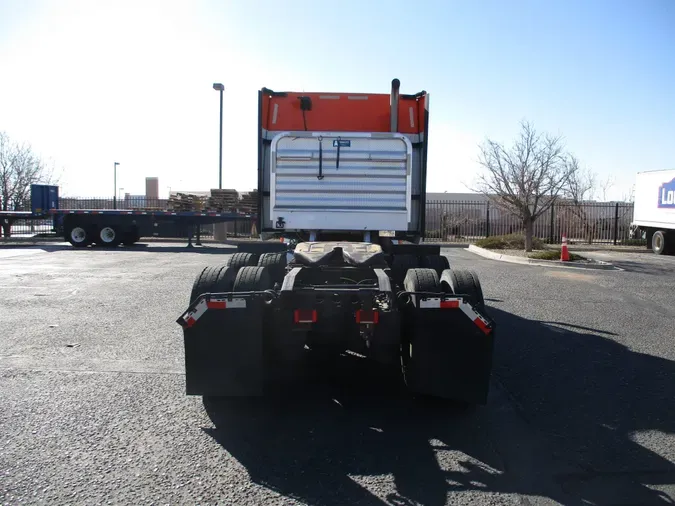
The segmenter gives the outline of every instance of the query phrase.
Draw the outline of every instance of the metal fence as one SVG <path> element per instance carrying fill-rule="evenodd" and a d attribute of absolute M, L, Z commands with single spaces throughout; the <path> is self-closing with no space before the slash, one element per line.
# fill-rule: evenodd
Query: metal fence
<path fill-rule="evenodd" d="M 633 215 L 633 203 L 588 203 L 578 206 L 563 201 L 554 205 L 536 220 L 533 235 L 550 244 L 560 243 L 563 233 L 571 242 L 620 244 L 628 239 L 629 228 Z M 426 241 L 436 241 L 466 243 L 490 236 L 523 232 L 523 227 L 519 219 L 490 202 L 465 202 L 429 201 L 426 207 Z M 11 235 L 16 237 L 55 233 L 52 219 L 42 220 L 15 220 L 11 229 Z M 115 209 L 112 199 L 96 198 L 86 199 L 60 198 L 60 209 Z M 168 199 L 127 198 L 118 200 L 115 206 L 119 209 L 167 209 Z M 227 225 L 228 235 L 249 236 L 252 223 L 250 219 L 242 219 Z M 169 224 L 161 236 L 179 238 L 186 237 L 185 229 L 172 228 Z M 202 225 L 201 234 L 204 238 L 213 237 L 213 225 Z"/>
<path fill-rule="evenodd" d="M 567 202 L 561 202 L 553 205 L 534 222 L 534 235 L 547 243 L 554 244 L 560 243 L 564 234 L 570 242 L 583 243 L 608 243 L 619 244 L 629 239 L 629 230 L 633 215 L 633 204 L 624 202 L 596 203 L 586 203 L 579 205 Z M 426 216 L 426 241 L 459 242 L 472 242 L 485 237 L 523 232 L 523 225 L 520 219 L 489 202 L 457 202 L 436 201 L 427 203 Z"/>

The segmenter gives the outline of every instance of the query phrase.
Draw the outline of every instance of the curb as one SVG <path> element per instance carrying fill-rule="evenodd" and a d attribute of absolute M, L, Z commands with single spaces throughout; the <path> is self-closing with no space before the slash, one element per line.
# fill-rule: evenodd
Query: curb
<path fill-rule="evenodd" d="M 595 260 L 597 264 L 574 265 L 574 263 L 564 263 L 557 261 L 540 260 L 522 257 L 516 257 L 495 252 L 476 246 L 472 244 L 466 249 L 480 256 L 494 260 L 525 265 L 575 269 L 600 270 L 621 270 L 612 264 Z"/>

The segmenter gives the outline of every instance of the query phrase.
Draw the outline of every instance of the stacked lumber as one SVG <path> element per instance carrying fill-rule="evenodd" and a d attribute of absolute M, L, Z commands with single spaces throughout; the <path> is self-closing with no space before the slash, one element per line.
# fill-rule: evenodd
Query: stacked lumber
<path fill-rule="evenodd" d="M 243 213 L 254 214 L 257 212 L 258 198 L 258 193 L 256 189 L 252 191 L 243 193 L 239 201 L 238 207 L 239 211 Z"/>
<path fill-rule="evenodd" d="M 170 195 L 168 206 L 169 210 L 180 212 L 195 212 L 204 210 L 205 206 L 205 201 L 204 197 L 198 195 L 183 193 L 178 193 Z"/>
<path fill-rule="evenodd" d="M 232 189 L 212 189 L 207 202 L 207 207 L 209 211 L 230 212 L 236 210 L 239 198 L 239 195 L 237 191 Z"/>

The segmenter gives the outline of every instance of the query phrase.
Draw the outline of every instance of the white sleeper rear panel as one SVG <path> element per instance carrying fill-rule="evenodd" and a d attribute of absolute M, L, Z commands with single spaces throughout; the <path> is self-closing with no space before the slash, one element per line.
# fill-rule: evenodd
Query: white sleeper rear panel
<path fill-rule="evenodd" d="M 379 133 L 375 134 L 355 133 L 284 132 L 276 135 L 272 141 L 271 151 L 270 207 L 272 223 L 287 230 L 407 230 L 411 212 L 412 145 L 404 135 L 393 133 Z M 322 168 L 319 172 L 320 142 L 322 146 Z M 338 167 L 337 148 L 333 141 L 341 143 Z"/>

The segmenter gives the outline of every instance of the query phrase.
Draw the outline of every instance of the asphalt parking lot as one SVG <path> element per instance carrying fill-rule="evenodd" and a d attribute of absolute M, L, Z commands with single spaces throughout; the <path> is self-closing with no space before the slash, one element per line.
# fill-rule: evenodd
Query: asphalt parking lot
<path fill-rule="evenodd" d="M 399 385 L 385 382 L 360 362 L 344 362 L 339 370 L 310 376 L 316 396 L 212 405 L 184 395 L 182 332 L 175 320 L 185 308 L 193 279 L 204 265 L 221 263 L 229 249 L 186 250 L 178 245 L 155 244 L 114 251 L 76 250 L 60 246 L 0 248 L 0 503 L 5 504 L 294 504 L 338 505 L 549 504 L 675 504 L 675 258 L 636 253 L 599 253 L 597 258 L 614 261 L 621 271 L 577 270 L 517 265 L 488 260 L 456 247 L 444 250 L 453 265 L 473 267 L 479 274 L 491 313 L 499 325 L 492 388 L 488 405 L 464 413 L 436 406 L 419 406 L 401 394 Z"/>

